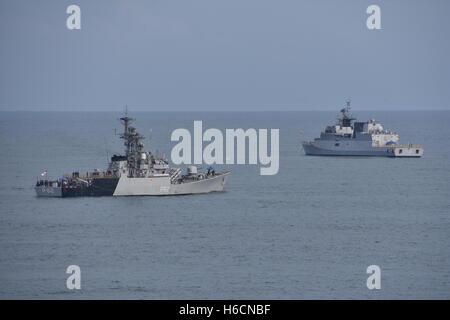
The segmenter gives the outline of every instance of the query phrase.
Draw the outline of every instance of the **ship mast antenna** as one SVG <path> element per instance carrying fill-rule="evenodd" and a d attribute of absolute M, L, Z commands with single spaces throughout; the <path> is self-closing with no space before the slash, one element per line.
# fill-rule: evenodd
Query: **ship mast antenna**
<path fill-rule="evenodd" d="M 356 120 L 355 119 L 350 113 L 351 105 L 351 99 L 347 99 L 346 101 L 346 105 L 341 111 L 342 116 L 338 120 L 338 122 L 341 126 L 346 127 L 350 127 L 351 125 L 352 120 Z"/>
<path fill-rule="evenodd" d="M 109 166 L 110 161 L 108 149 L 106 138 L 105 136 L 104 138 L 105 150 L 107 158 L 107 163 Z"/>
<path fill-rule="evenodd" d="M 125 115 L 120 118 L 121 121 L 124 126 L 124 133 L 120 136 L 124 141 L 125 151 L 125 155 L 127 159 L 127 163 L 129 171 L 129 177 L 133 177 L 140 176 L 142 173 L 140 168 L 141 156 L 143 150 L 144 144 L 140 141 L 145 138 L 139 134 L 134 127 L 130 126 L 130 125 L 135 119 L 128 116 L 128 109 L 126 106 Z"/>
<path fill-rule="evenodd" d="M 125 140 L 124 144 L 126 148 L 125 151 L 127 157 L 129 156 L 131 149 L 130 151 L 131 146 L 130 141 L 131 134 L 129 128 L 129 126 L 134 119 L 128 117 L 128 107 L 127 104 L 125 108 L 125 112 L 124 116 L 120 118 L 120 120 L 124 127 L 124 131 L 122 135 L 119 137 Z"/>
<path fill-rule="evenodd" d="M 346 108 L 349 109 L 351 108 L 351 100 L 349 97 L 346 101 Z"/>

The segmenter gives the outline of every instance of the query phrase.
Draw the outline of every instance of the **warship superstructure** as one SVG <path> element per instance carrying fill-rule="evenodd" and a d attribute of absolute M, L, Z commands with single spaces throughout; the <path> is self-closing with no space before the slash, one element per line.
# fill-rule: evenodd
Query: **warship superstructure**
<path fill-rule="evenodd" d="M 102 172 L 98 170 L 84 174 L 76 172 L 55 180 L 38 179 L 35 188 L 37 196 L 50 197 L 108 196 L 159 195 L 175 195 L 205 193 L 216 191 L 223 191 L 229 171 L 217 172 L 210 166 L 206 172 L 199 172 L 196 166 L 187 167 L 187 174 L 182 174 L 181 168 L 170 168 L 168 160 L 162 157 L 156 156 L 150 152 L 144 151 L 143 137 L 130 125 L 133 120 L 126 114 L 120 120 L 124 127 L 124 131 L 120 138 L 124 140 L 125 150 L 125 155 L 113 155 L 106 171 Z"/>
<path fill-rule="evenodd" d="M 306 155 L 327 156 L 371 156 L 394 157 L 422 157 L 424 150 L 423 146 L 414 145 L 410 144 L 404 145 L 399 144 L 399 135 L 393 132 L 384 129 L 382 125 L 373 119 L 365 122 L 358 122 L 350 113 L 351 106 L 348 100 L 345 107 L 341 111 L 341 115 L 335 125 L 327 126 L 320 136 L 312 141 L 303 142 L 303 148 Z"/>

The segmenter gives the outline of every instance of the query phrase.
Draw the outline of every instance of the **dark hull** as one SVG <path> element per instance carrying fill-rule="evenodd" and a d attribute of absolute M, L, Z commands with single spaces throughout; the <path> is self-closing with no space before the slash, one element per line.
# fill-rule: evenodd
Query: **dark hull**
<path fill-rule="evenodd" d="M 42 197 L 84 197 L 88 196 L 92 197 L 105 196 L 112 196 L 115 190 L 119 180 L 119 178 L 99 178 L 95 179 L 92 179 L 89 184 L 83 184 L 79 183 L 75 185 L 60 186 L 56 187 L 51 186 L 39 185 L 35 187 L 36 192 L 37 196 Z"/>
<path fill-rule="evenodd" d="M 119 178 L 99 178 L 97 179 L 93 179 L 91 185 L 84 185 L 84 184 L 74 187 L 62 187 L 62 197 L 73 197 L 94 196 L 92 197 L 101 196 L 112 196 L 119 180 Z"/>

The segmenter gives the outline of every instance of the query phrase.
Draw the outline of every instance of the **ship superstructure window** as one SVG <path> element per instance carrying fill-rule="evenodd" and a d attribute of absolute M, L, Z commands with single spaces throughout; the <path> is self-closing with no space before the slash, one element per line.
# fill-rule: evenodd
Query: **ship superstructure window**
<path fill-rule="evenodd" d="M 399 149 L 399 154 L 403 153 L 402 152 L 402 149 Z"/>
<path fill-rule="evenodd" d="M 417 148 L 416 150 L 416 154 L 419 154 L 419 150 Z"/>
<path fill-rule="evenodd" d="M 335 145 L 336 147 L 340 145 L 339 143 L 335 143 Z"/>

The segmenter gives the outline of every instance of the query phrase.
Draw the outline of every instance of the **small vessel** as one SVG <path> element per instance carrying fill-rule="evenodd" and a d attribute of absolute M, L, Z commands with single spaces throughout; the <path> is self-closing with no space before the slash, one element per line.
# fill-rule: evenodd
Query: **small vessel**
<path fill-rule="evenodd" d="M 75 172 L 55 180 L 39 179 L 34 187 L 38 197 L 69 197 L 92 196 L 123 196 L 166 195 L 179 195 L 205 193 L 217 191 L 223 191 L 229 171 L 217 172 L 210 166 L 206 172 L 200 173 L 195 165 L 187 168 L 187 174 L 182 174 L 180 168 L 170 168 L 168 160 L 143 150 L 144 146 L 142 142 L 144 137 L 139 134 L 136 129 L 129 124 L 134 120 L 126 115 L 120 119 L 124 127 L 124 131 L 120 138 L 124 140 L 125 150 L 125 155 L 113 155 L 106 171 L 101 173 L 98 169 L 85 175 Z"/>
<path fill-rule="evenodd" d="M 382 125 L 373 119 L 365 122 L 357 122 L 355 118 L 350 114 L 350 101 L 347 101 L 346 106 L 340 111 L 341 115 L 335 125 L 327 126 L 320 136 L 312 141 L 306 141 L 302 143 L 306 155 L 327 156 L 371 156 L 394 157 L 422 157 L 424 150 L 423 146 L 409 144 L 405 145 L 399 144 L 399 135 L 393 132 L 385 130 Z"/>

